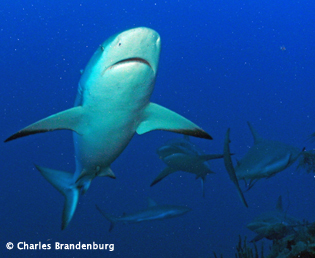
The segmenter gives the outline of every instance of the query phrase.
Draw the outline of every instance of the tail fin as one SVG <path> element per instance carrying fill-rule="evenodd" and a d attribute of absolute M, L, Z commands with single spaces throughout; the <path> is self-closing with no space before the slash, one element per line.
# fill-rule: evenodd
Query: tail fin
<path fill-rule="evenodd" d="M 111 232 L 115 225 L 117 221 L 117 220 L 118 219 L 113 216 L 107 213 L 106 213 L 100 209 L 97 205 L 95 205 L 97 209 L 110 223 L 109 233 L 110 232 Z"/>
<path fill-rule="evenodd" d="M 170 167 L 166 167 L 154 180 L 151 184 L 150 186 L 152 187 L 154 185 L 170 174 L 175 172 L 178 171 Z"/>
<path fill-rule="evenodd" d="M 241 200 L 246 207 L 248 207 L 248 205 L 246 201 L 242 191 L 241 190 L 238 181 L 233 165 L 231 157 L 229 145 L 230 141 L 229 135 L 230 133 L 230 128 L 228 128 L 225 139 L 224 148 L 224 163 L 227 171 L 231 180 L 234 184 L 236 187 Z"/>
<path fill-rule="evenodd" d="M 63 230 L 67 227 L 73 216 L 78 202 L 79 194 L 79 189 L 75 185 L 73 181 L 73 174 L 68 172 L 60 171 L 42 167 L 35 165 L 36 167 L 47 181 L 49 181 L 60 193 L 64 195 L 65 201 L 62 218 L 62 224 L 61 229 Z"/>

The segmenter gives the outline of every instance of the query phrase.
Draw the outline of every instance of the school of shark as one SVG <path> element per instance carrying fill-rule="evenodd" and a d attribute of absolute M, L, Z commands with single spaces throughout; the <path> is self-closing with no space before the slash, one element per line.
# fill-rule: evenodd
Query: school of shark
<path fill-rule="evenodd" d="M 222 153 L 207 153 L 193 143 L 193 136 L 206 140 L 212 140 L 210 134 L 194 123 L 177 113 L 157 104 L 150 102 L 150 98 L 153 92 L 157 74 L 161 47 L 160 35 L 150 28 L 140 27 L 127 30 L 112 36 L 102 43 L 91 58 L 83 71 L 79 82 L 74 107 L 52 115 L 25 127 L 7 138 L 6 142 L 34 134 L 62 130 L 72 130 L 75 156 L 75 172 L 62 171 L 36 164 L 35 167 L 46 180 L 65 197 L 61 223 L 62 231 L 68 227 L 75 213 L 80 194 L 85 194 L 89 188 L 93 179 L 100 177 L 116 178 L 110 166 L 122 153 L 136 133 L 140 135 L 156 130 L 167 131 L 183 135 L 168 141 L 157 148 L 157 155 L 165 167 L 159 174 L 153 174 L 151 186 L 159 187 L 161 179 L 167 186 L 167 178 L 174 173 L 188 172 L 201 181 L 201 195 L 206 198 L 206 177 L 216 174 L 211 168 L 212 160 L 221 160 L 230 179 L 236 189 L 242 203 L 246 207 L 250 206 L 245 199 L 246 194 L 260 179 L 269 179 L 296 163 L 308 172 L 315 172 L 315 153 L 281 142 L 266 139 L 259 135 L 251 124 L 247 122 L 254 141 L 253 145 L 243 157 L 233 166 L 233 157 L 235 153 L 230 151 L 230 133 L 233 129 L 228 128 L 225 137 L 222 141 Z M 280 196 L 275 212 L 267 213 L 247 225 L 248 228 L 257 233 L 254 242 L 263 238 L 272 239 L 279 239 L 295 233 L 304 224 L 298 220 L 287 216 L 282 207 L 282 200 Z M 106 212 L 96 204 L 96 208 L 110 223 L 110 232 L 118 222 L 126 224 L 171 218 L 181 216 L 192 210 L 188 207 L 175 205 L 159 205 L 149 197 L 146 209 L 116 217 Z M 245 186 L 241 186 L 242 181 Z"/>

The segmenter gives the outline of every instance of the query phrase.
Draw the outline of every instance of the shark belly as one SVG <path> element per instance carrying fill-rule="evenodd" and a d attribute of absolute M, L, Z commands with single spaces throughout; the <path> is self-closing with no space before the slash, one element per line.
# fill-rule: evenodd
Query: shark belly
<path fill-rule="evenodd" d="M 152 93 L 154 84 L 154 75 L 151 69 L 147 65 L 143 64 L 126 63 L 120 65 L 114 69 L 109 70 L 104 77 L 105 88 L 102 84 L 92 92 L 89 91 L 89 82 L 85 86 L 86 90 L 83 97 L 85 100 L 83 107 L 88 110 L 88 117 L 85 132 L 81 135 L 75 135 L 76 155 L 78 167 L 76 169 L 76 173 L 75 178 L 78 178 L 82 173 L 92 179 L 96 176 L 103 170 L 109 167 L 112 162 L 119 156 L 129 143 L 135 133 L 138 126 L 141 121 L 144 109 L 149 103 L 149 99 Z M 134 74 L 133 69 L 135 65 L 138 72 Z"/>
<path fill-rule="evenodd" d="M 115 121 L 115 126 L 109 122 L 115 119 L 106 117 L 107 122 L 101 125 L 93 126 L 92 124 L 87 134 L 81 135 L 74 133 L 74 138 L 76 158 L 78 166 L 76 169 L 76 173 L 81 173 L 83 170 L 89 173 L 93 177 L 95 171 L 104 169 L 110 166 L 113 161 L 121 154 L 132 138 L 135 132 L 134 122 L 131 116 L 126 120 Z"/>

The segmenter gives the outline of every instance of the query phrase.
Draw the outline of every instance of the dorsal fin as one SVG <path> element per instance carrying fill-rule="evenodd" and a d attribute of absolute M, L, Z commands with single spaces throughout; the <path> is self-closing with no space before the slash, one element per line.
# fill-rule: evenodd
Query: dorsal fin
<path fill-rule="evenodd" d="M 283 212 L 282 198 L 281 194 L 278 198 L 276 206 L 276 210 L 280 212 Z"/>
<path fill-rule="evenodd" d="M 158 206 L 157 205 L 157 204 L 154 200 L 149 197 L 148 198 L 148 207 Z"/>
<path fill-rule="evenodd" d="M 252 134 L 254 139 L 254 144 L 255 144 L 263 139 L 256 131 L 252 126 L 250 123 L 250 122 L 247 121 L 247 123 Z"/>

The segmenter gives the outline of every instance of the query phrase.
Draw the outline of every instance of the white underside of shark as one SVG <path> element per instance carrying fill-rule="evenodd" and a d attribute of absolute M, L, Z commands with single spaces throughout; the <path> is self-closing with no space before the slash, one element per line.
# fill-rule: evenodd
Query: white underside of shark
<path fill-rule="evenodd" d="M 82 75 L 79 83 L 78 92 L 74 107 L 46 118 L 26 127 L 10 137 L 6 141 L 32 134 L 56 130 L 66 129 L 74 131 L 74 138 L 76 169 L 74 174 L 67 172 L 55 170 L 37 166 L 42 175 L 59 191 L 66 197 L 62 219 L 62 229 L 66 228 L 72 218 L 76 208 L 79 196 L 79 190 L 83 193 L 88 189 L 92 179 L 98 176 L 104 176 L 115 177 L 109 166 L 121 154 L 132 138 L 135 133 L 142 134 L 154 130 L 165 130 L 208 139 L 212 139 L 210 135 L 193 123 L 176 113 L 156 104 L 150 102 L 150 97 L 153 91 L 157 72 L 161 45 L 160 37 L 158 33 L 148 28 L 141 27 L 122 32 L 111 37 L 100 46 L 91 58 Z"/>

